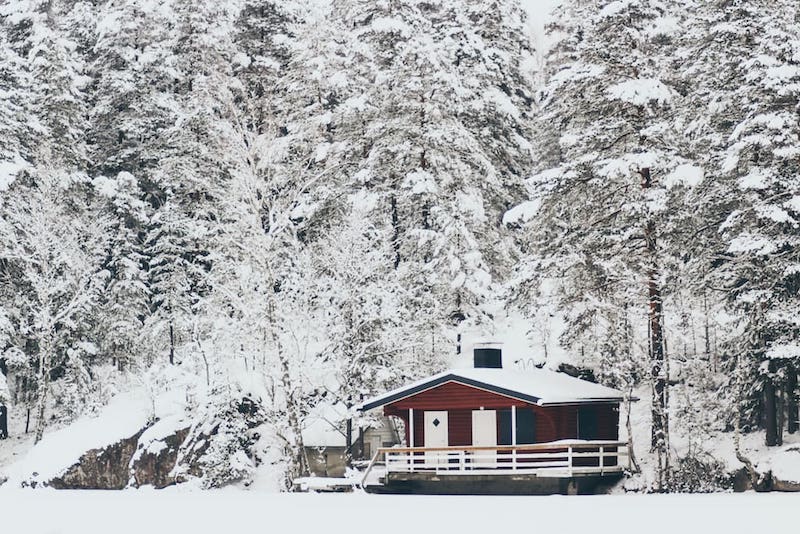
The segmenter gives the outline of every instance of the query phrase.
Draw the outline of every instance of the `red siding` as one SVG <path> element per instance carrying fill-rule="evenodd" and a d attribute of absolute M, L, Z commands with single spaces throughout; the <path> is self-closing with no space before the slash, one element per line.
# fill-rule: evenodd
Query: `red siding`
<path fill-rule="evenodd" d="M 468 446 L 472 444 L 472 410 L 466 409 L 461 409 L 457 410 L 448 410 L 449 425 L 448 432 L 449 445 L 454 446 Z"/>
<path fill-rule="evenodd" d="M 406 410 L 410 408 L 417 410 L 437 410 L 462 408 L 463 409 L 478 409 L 481 405 L 488 409 L 493 408 L 507 408 L 514 404 L 518 406 L 525 406 L 525 402 L 521 401 L 469 386 L 453 382 L 447 382 L 436 387 L 397 401 L 389 405 L 400 410 Z"/>

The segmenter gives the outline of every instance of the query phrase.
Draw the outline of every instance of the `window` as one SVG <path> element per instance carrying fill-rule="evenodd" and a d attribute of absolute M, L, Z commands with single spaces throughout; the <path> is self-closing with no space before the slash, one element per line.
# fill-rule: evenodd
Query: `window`
<path fill-rule="evenodd" d="M 598 439 L 598 427 L 597 414 L 594 407 L 582 407 L 578 409 L 578 424 L 577 435 L 578 439 L 589 440 L 593 440 Z"/>
<path fill-rule="evenodd" d="M 536 443 L 536 415 L 532 408 L 520 408 L 516 410 L 516 420 L 517 444 L 529 444 Z M 511 409 L 506 410 L 498 410 L 499 424 L 499 445 L 512 445 Z"/>
<path fill-rule="evenodd" d="M 524 408 L 516 410 L 517 428 L 517 444 L 531 444 L 536 443 L 536 414 L 531 408 Z"/>

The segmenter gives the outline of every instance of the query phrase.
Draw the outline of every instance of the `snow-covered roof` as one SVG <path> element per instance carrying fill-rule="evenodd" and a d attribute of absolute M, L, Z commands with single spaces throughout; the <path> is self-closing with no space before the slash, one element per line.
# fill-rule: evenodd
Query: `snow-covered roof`
<path fill-rule="evenodd" d="M 360 410 L 370 410 L 405 398 L 448 382 L 456 382 L 542 406 L 563 404 L 609 402 L 619 402 L 624 399 L 621 391 L 556 372 L 543 369 L 520 370 L 509 369 L 471 368 L 451 370 L 434 375 L 368 400 L 359 407 Z"/>
<path fill-rule="evenodd" d="M 347 417 L 348 409 L 341 403 L 334 404 L 322 403 L 314 408 L 305 419 L 302 435 L 304 446 L 317 447 L 325 446 L 330 447 L 346 447 L 346 440 L 341 424 Z"/>

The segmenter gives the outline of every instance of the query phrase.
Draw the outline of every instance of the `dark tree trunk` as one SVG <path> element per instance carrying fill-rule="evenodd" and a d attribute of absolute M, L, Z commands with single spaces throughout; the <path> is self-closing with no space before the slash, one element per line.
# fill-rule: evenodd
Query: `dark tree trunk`
<path fill-rule="evenodd" d="M 6 439 L 8 436 L 8 409 L 5 403 L 5 399 L 0 398 L 0 439 Z M 7 370 L 6 363 L 4 359 L 0 359 L 0 373 L 4 378 L 7 374 Z"/>
<path fill-rule="evenodd" d="M 346 422 L 346 465 L 351 466 L 353 457 L 353 432 L 352 419 L 348 418 Z"/>
<path fill-rule="evenodd" d="M 170 345 L 169 362 L 172 365 L 174 365 L 174 328 L 172 323 L 170 321 L 169 330 Z"/>
<path fill-rule="evenodd" d="M 653 220 L 648 220 L 645 225 L 644 234 L 649 266 L 647 285 L 648 289 L 648 323 L 651 366 L 651 374 L 653 382 L 652 422 L 651 435 L 651 446 L 653 450 L 665 451 L 666 445 L 666 381 L 664 364 L 665 354 L 662 318 L 663 310 L 661 291 L 658 279 L 656 233 Z M 643 168 L 640 172 L 642 179 L 642 188 L 646 190 L 652 186 L 651 172 L 649 168 Z"/>
<path fill-rule="evenodd" d="M 0 404 L 0 439 L 6 439 L 8 436 L 8 425 L 7 410 L 7 406 L 3 404 Z"/>
<path fill-rule="evenodd" d="M 778 444 L 777 406 L 776 399 L 776 390 L 774 382 L 775 365 L 774 360 L 770 360 L 768 365 L 769 375 L 766 379 L 763 392 L 764 396 L 764 412 L 766 435 L 766 446 L 774 446 Z"/>
<path fill-rule="evenodd" d="M 391 220 L 393 232 L 392 239 L 392 245 L 394 253 L 394 269 L 396 270 L 399 266 L 401 261 L 400 242 L 400 229 L 399 216 L 396 196 L 393 194 L 390 199 L 391 215 Z"/>
<path fill-rule="evenodd" d="M 791 363 L 787 365 L 786 398 L 787 428 L 788 433 L 792 434 L 796 432 L 800 429 L 798 418 L 797 378 L 797 368 Z"/>

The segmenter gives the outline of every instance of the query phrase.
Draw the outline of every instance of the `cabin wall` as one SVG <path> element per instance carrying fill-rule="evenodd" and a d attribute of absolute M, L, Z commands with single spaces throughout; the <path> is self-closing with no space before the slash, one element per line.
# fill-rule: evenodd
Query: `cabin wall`
<path fill-rule="evenodd" d="M 384 407 L 384 414 L 396 416 L 404 420 L 406 444 L 410 444 L 409 438 L 408 409 L 414 409 L 414 445 L 418 447 L 424 446 L 424 411 L 439 410 L 448 410 L 448 440 L 450 446 L 469 446 L 472 442 L 472 411 L 480 408 L 497 410 L 508 409 L 515 405 L 519 409 L 532 409 L 536 415 L 536 442 L 547 442 L 565 439 L 575 439 L 578 435 L 578 405 L 568 405 L 543 407 L 466 385 L 450 382 L 393 403 Z M 597 423 L 597 439 L 606 440 L 618 440 L 618 404 L 596 404 L 588 406 L 594 411 Z M 498 416 L 498 438 L 500 433 Z"/>

